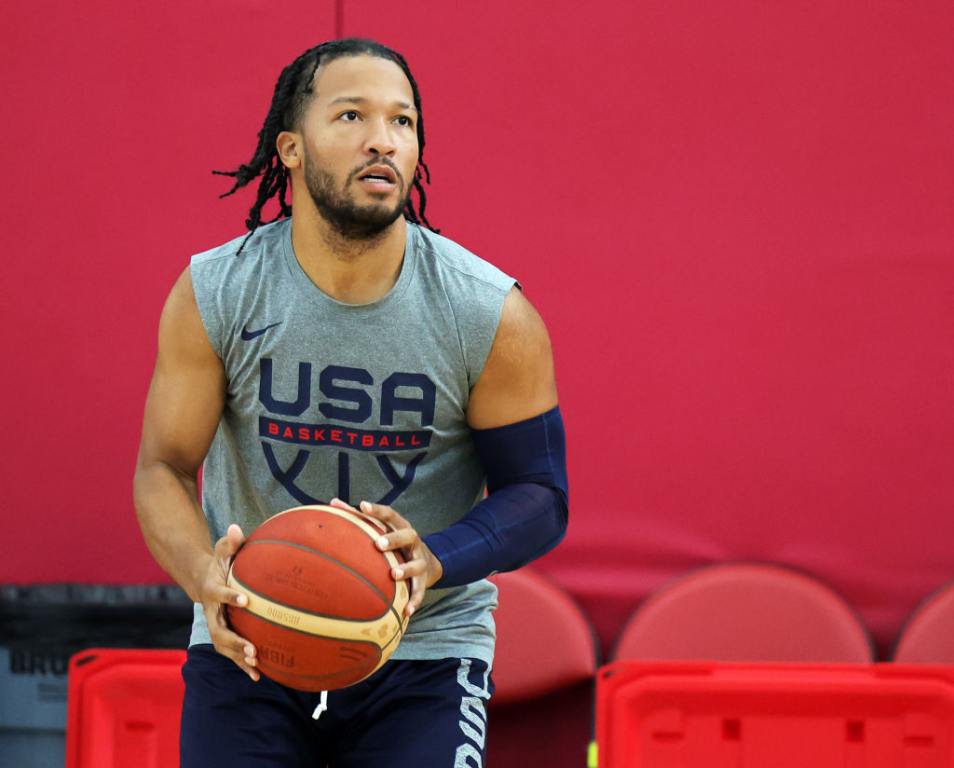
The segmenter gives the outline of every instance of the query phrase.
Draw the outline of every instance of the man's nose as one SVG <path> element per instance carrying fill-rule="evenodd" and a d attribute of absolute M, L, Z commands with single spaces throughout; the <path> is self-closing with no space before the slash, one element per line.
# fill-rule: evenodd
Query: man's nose
<path fill-rule="evenodd" d="M 366 151 L 372 154 L 389 156 L 394 154 L 396 150 L 396 143 L 391 132 L 391 127 L 385 120 L 377 120 L 369 122 L 369 134 L 366 140 Z"/>

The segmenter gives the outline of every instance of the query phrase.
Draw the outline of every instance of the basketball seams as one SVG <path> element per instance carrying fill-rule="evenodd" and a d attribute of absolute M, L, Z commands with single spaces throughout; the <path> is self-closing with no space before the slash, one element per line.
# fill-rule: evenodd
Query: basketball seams
<path fill-rule="evenodd" d="M 335 683 L 337 678 L 345 677 L 350 680 L 349 685 L 365 679 L 382 666 L 387 659 L 383 652 L 383 647 L 368 641 L 360 641 L 360 644 L 369 646 L 374 651 L 361 662 L 355 659 L 347 659 L 353 662 L 354 666 L 336 670 L 325 674 L 310 674 L 284 668 L 270 662 L 266 658 L 259 659 L 259 666 L 265 674 L 275 679 L 283 677 L 287 680 L 290 687 L 294 687 L 293 681 L 300 683 L 306 681 L 316 682 Z M 298 631 L 293 628 L 278 624 L 266 618 L 253 613 L 250 618 L 290 631 Z M 308 634 L 309 638 L 318 638 L 330 641 L 338 641 L 342 638 Z M 357 674 L 361 675 L 356 680 L 353 676 Z M 369 662 L 374 664 L 369 669 Z M 312 690 L 320 690 L 316 687 Z"/>
<path fill-rule="evenodd" d="M 344 637 L 340 635 L 334 635 L 322 634 L 308 631 L 284 624 L 257 613 L 245 610 L 249 613 L 250 618 L 272 625 L 291 632 L 296 632 L 306 636 L 306 637 L 330 641 L 338 641 L 366 645 L 378 652 L 390 642 L 390 639 L 383 645 L 372 640 L 361 638 Z"/>
<path fill-rule="evenodd" d="M 272 519 L 301 510 L 317 510 L 334 515 L 353 524 L 369 536 L 371 540 L 376 542 L 378 538 L 392 530 L 383 522 L 359 512 L 354 512 L 325 505 L 306 505 L 282 511 L 273 516 Z M 392 569 L 402 564 L 393 551 L 386 551 L 382 553 Z"/>
<path fill-rule="evenodd" d="M 381 643 L 368 639 L 368 634 L 361 634 L 364 629 L 375 629 L 380 626 L 382 620 L 388 621 L 389 615 L 393 616 L 397 627 L 384 647 L 390 643 L 394 636 L 403 634 L 402 624 L 393 605 L 383 612 L 381 617 L 369 620 L 353 620 L 323 616 L 279 603 L 252 590 L 230 572 L 229 584 L 246 594 L 248 601 L 247 605 L 239 610 L 244 610 L 272 624 L 310 636 L 332 637 L 336 639 L 370 642 L 380 647 Z M 270 608 L 277 613 L 293 613 L 302 620 L 300 626 L 292 626 L 274 618 L 269 618 L 266 613 Z M 324 634 L 330 631 L 335 634 L 330 635 Z"/>
<path fill-rule="evenodd" d="M 400 602 L 398 597 L 403 597 L 403 601 L 401 605 L 402 610 L 409 600 L 410 597 L 406 582 L 397 582 L 395 598 L 394 602 L 389 606 L 389 610 L 392 614 L 397 622 L 399 630 L 382 648 L 382 650 L 386 648 L 397 638 L 398 642 L 405 633 L 411 617 L 405 616 L 403 620 L 394 604 Z M 403 595 L 398 596 L 397 591 L 403 587 Z"/>
<path fill-rule="evenodd" d="M 356 513 L 327 505 L 305 505 L 296 507 L 277 513 L 268 520 L 272 520 L 301 510 L 317 510 L 335 515 L 354 523 L 374 539 L 387 532 L 387 527 L 381 522 L 360 513 Z"/>
<path fill-rule="evenodd" d="M 248 541 L 245 546 L 252 546 L 260 544 L 267 544 L 292 547 L 320 557 L 325 560 L 339 566 L 366 586 L 381 599 L 385 609 L 380 615 L 371 618 L 376 619 L 386 614 L 388 606 L 392 604 L 394 598 L 389 598 L 382 590 L 365 576 L 347 564 L 342 562 L 333 556 L 300 543 L 278 539 L 258 539 Z M 299 611 L 317 616 L 346 620 L 339 616 L 318 613 L 309 611 L 274 600 L 278 604 Z"/>
<path fill-rule="evenodd" d="M 376 542 L 378 538 L 392 530 L 383 522 L 365 515 L 331 507 L 319 507 L 325 511 L 333 513 L 344 519 L 348 520 L 367 533 L 372 540 Z M 389 550 L 381 553 L 388 562 L 392 569 L 402 564 L 394 552 Z"/>
<path fill-rule="evenodd" d="M 406 631 L 409 619 L 407 616 L 403 621 L 393 605 L 389 609 L 397 623 L 398 629 L 388 642 L 381 646 L 383 652 L 393 643 L 399 642 Z"/>

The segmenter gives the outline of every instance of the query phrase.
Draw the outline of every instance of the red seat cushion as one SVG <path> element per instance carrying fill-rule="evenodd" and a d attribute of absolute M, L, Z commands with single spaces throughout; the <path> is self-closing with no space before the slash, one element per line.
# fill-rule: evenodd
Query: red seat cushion
<path fill-rule="evenodd" d="M 733 563 L 704 568 L 665 586 L 646 601 L 624 626 L 613 655 L 617 659 L 691 659 L 700 660 L 870 662 L 873 656 L 872 645 L 865 629 L 851 607 L 827 586 L 808 575 L 775 565 L 754 563 Z"/>
<path fill-rule="evenodd" d="M 954 584 L 948 584 L 928 597 L 912 614 L 900 632 L 894 655 L 895 662 L 909 663 L 954 664 Z"/>
<path fill-rule="evenodd" d="M 598 662 L 593 630 L 577 604 L 558 586 L 532 570 L 525 568 L 518 571 L 496 575 L 491 579 L 499 588 L 499 607 L 495 613 L 497 640 L 493 674 L 496 686 L 495 703 L 504 703 L 537 697 L 593 677 Z"/>

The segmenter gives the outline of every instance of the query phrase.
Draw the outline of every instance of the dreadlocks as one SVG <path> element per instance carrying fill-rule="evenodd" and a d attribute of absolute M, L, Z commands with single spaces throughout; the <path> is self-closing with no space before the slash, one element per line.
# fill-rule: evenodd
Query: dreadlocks
<path fill-rule="evenodd" d="M 436 232 L 425 216 L 426 192 L 422 182 L 430 183 L 430 173 L 424 161 L 425 134 L 418 86 L 402 54 L 372 40 L 357 38 L 348 38 L 322 43 L 304 52 L 282 70 L 275 87 L 273 98 L 262 128 L 258 134 L 258 142 L 251 160 L 234 171 L 213 171 L 214 174 L 235 178 L 234 186 L 219 198 L 228 197 L 261 175 L 256 198 L 245 223 L 249 231 L 239 250 L 239 254 L 256 229 L 262 224 L 291 216 L 292 211 L 286 197 L 290 175 L 277 154 L 276 141 L 279 132 L 294 129 L 301 121 L 313 92 L 314 78 L 319 65 L 344 56 L 369 55 L 390 60 L 400 66 L 411 86 L 418 115 L 417 128 L 419 159 L 412 182 L 419 199 L 419 210 L 415 209 L 412 199 L 408 198 L 404 211 L 405 217 L 413 223 L 422 224 Z M 262 209 L 268 201 L 277 196 L 279 213 L 268 222 L 262 222 Z"/>

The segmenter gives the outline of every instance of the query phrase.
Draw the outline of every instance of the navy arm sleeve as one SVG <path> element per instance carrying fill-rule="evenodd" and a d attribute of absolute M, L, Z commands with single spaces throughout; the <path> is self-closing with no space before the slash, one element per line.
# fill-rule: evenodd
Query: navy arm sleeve
<path fill-rule="evenodd" d="M 424 541 L 442 564 L 443 575 L 434 588 L 457 586 L 479 580 L 495 572 L 514 570 L 545 554 L 562 540 L 568 523 L 568 486 L 566 464 L 565 432 L 559 406 L 543 414 L 511 425 L 472 432 L 478 455 L 487 475 L 488 496 L 459 521 L 446 529 L 425 537 Z"/>

